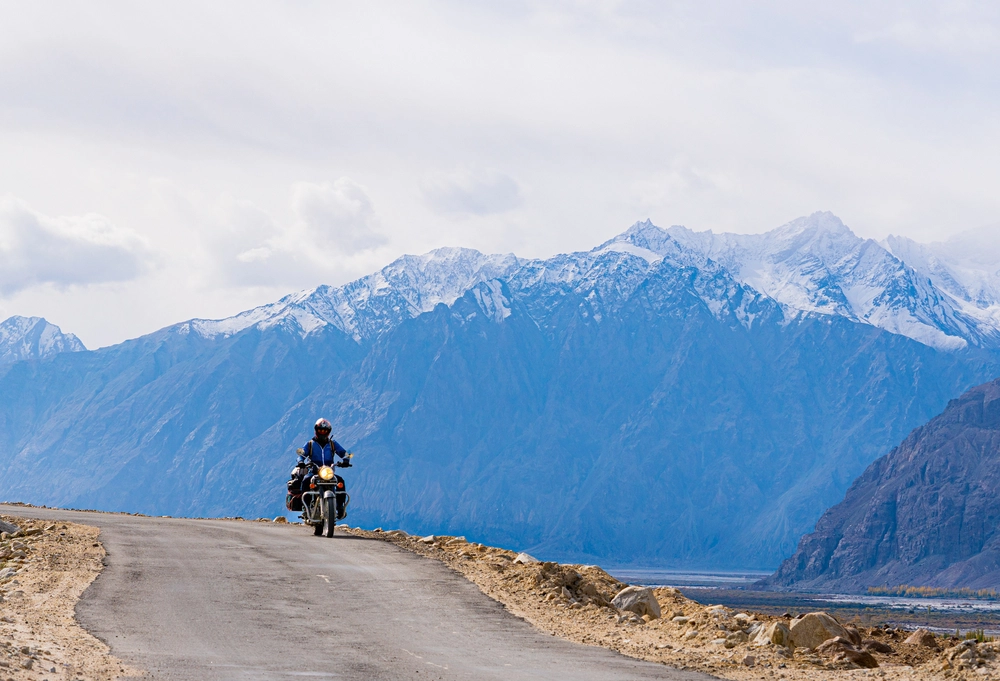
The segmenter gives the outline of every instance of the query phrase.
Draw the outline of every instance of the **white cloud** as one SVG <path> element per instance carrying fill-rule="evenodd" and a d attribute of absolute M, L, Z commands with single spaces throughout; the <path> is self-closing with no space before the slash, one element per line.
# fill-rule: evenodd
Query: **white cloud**
<path fill-rule="evenodd" d="M 49 217 L 31 209 L 26 203 L 13 197 L 0 197 L 0 293 L 7 295 L 38 285 L 51 284 L 58 287 L 127 281 L 142 275 L 153 264 L 148 242 L 131 230 L 113 225 L 106 217 L 93 213 L 80 216 Z"/>
<path fill-rule="evenodd" d="M 292 208 L 300 223 L 307 239 L 306 245 L 312 253 L 334 252 L 349 255 L 373 249 L 387 243 L 387 238 L 379 230 L 374 208 L 364 188 L 349 178 L 343 177 L 331 183 L 316 184 L 304 182 L 297 183 L 293 189 Z"/>
<path fill-rule="evenodd" d="M 423 197 L 430 207 L 438 213 L 468 214 L 481 216 L 506 212 L 522 205 L 523 199 L 521 187 L 513 178 L 498 171 L 481 169 L 476 171 L 464 170 L 445 175 L 438 175 L 424 182 L 422 188 Z"/>
<path fill-rule="evenodd" d="M 284 217 L 276 217 L 252 201 L 224 196 L 217 200 L 212 211 L 212 224 L 203 229 L 203 243 L 218 275 L 211 285 L 235 286 L 307 288 L 322 283 L 338 283 L 345 272 L 363 274 L 355 268 L 362 262 L 369 266 L 373 253 L 388 243 L 388 238 L 379 231 L 378 218 L 372 201 L 362 186 L 346 176 L 331 182 L 297 182 L 293 184 Z"/>

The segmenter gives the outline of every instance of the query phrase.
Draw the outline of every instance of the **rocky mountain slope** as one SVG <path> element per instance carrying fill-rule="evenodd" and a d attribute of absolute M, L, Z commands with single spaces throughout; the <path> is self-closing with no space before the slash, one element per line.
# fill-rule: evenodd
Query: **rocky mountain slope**
<path fill-rule="evenodd" d="M 944 412 L 910 434 L 900 445 L 871 465 L 851 486 L 842 502 L 825 512 L 813 532 L 803 538 L 797 550 L 767 582 L 773 586 L 806 590 L 865 591 L 868 586 L 901 585 L 1000 589 L 1000 379 L 976 387 L 949 403 Z"/>
<path fill-rule="evenodd" d="M 78 352 L 86 349 L 75 335 L 63 333 L 60 328 L 39 317 L 29 317 L 13 316 L 0 323 L 0 365 L 5 365 L 24 360 L 48 358 L 63 352 Z"/>
<path fill-rule="evenodd" d="M 350 474 L 353 518 L 364 523 L 390 522 L 413 531 L 462 534 L 559 558 L 744 568 L 775 566 L 868 464 L 965 389 L 1000 374 L 1000 358 L 989 326 L 952 305 L 950 296 L 876 243 L 855 238 L 835 217 L 818 213 L 727 251 L 723 246 L 744 237 L 698 234 L 641 223 L 590 251 L 532 261 L 453 248 L 400 259 L 378 272 L 341 287 L 320 287 L 222 321 L 192 320 L 113 347 L 0 367 L 0 496 L 27 501 L 177 515 L 271 515 L 279 509 L 292 456 L 319 414 L 333 419 L 338 439 L 359 454 Z M 750 267 L 750 252 L 767 266 Z M 49 423 L 71 424 L 55 434 Z M 772 279 L 788 286 L 765 290 Z"/>

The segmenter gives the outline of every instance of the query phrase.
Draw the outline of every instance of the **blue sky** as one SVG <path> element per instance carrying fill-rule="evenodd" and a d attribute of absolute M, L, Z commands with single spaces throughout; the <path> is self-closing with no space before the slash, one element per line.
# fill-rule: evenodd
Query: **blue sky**
<path fill-rule="evenodd" d="M 41 315 L 77 334 L 91 347 L 117 342 L 186 318 L 226 316 L 300 288 L 344 282 L 380 267 L 400 254 L 454 244 L 533 257 L 591 247 L 641 219 L 718 231 L 759 232 L 816 210 L 832 210 L 859 234 L 879 239 L 893 232 L 928 242 L 1000 220 L 998 96 L 1000 13 L 995 3 L 607 2 L 496 3 L 124 2 L 0 2 L 0 315 Z"/>

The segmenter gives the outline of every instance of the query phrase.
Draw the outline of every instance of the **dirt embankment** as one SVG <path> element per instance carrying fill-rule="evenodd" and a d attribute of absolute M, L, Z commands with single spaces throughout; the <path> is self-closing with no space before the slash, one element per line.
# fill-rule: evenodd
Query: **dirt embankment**
<path fill-rule="evenodd" d="M 74 608 L 81 594 L 102 569 L 105 551 L 98 541 L 99 529 L 70 523 L 56 523 L 1 516 L 0 521 L 14 525 L 18 531 L 0 533 L 0 680 L 32 681 L 74 679 L 108 681 L 124 677 L 142 675 L 141 671 L 128 668 L 119 660 L 110 655 L 108 647 L 79 626 L 74 618 Z"/>
<path fill-rule="evenodd" d="M 419 538 L 397 531 L 385 532 L 346 528 L 352 534 L 386 540 L 421 555 L 440 560 L 472 581 L 486 594 L 505 605 L 509 611 L 547 632 L 576 642 L 610 648 L 629 656 L 742 681 L 773 678 L 810 680 L 879 678 L 892 680 L 955 679 L 1000 679 L 1000 644 L 927 636 L 922 643 L 906 643 L 912 632 L 885 628 L 855 627 L 842 622 L 850 638 L 812 648 L 773 644 L 765 634 L 793 624 L 786 618 L 696 603 L 670 588 L 656 589 L 653 593 L 662 616 L 653 618 L 646 607 L 637 608 L 643 615 L 614 607 L 611 602 L 626 586 L 596 566 L 570 565 L 542 562 L 508 551 L 446 536 Z"/>

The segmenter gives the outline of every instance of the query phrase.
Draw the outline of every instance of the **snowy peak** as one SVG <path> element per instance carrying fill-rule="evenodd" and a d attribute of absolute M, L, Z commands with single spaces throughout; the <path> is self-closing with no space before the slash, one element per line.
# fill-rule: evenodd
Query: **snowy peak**
<path fill-rule="evenodd" d="M 75 352 L 87 350 L 81 342 L 74 334 L 65 334 L 56 326 L 39 317 L 12 316 L 0 324 L 0 366 L 23 360 L 47 358 L 63 352 Z"/>
<path fill-rule="evenodd" d="M 841 316 L 906 336 L 937 348 L 953 350 L 965 347 L 968 343 L 983 344 L 986 334 L 927 278 L 875 241 L 858 237 L 838 218 L 830 212 L 819 212 L 792 221 L 768 233 L 753 235 L 695 233 L 683 228 L 671 228 L 670 233 L 682 243 L 722 263 L 742 282 L 774 298 L 790 312 L 815 313 Z"/>
<path fill-rule="evenodd" d="M 323 286 L 289 295 L 275 303 L 259 307 L 224 320 L 193 320 L 182 325 L 182 331 L 190 330 L 207 337 L 232 335 L 251 327 L 266 328 L 281 325 L 304 336 L 328 326 L 334 326 L 359 342 L 374 339 L 407 319 L 429 311 L 439 304 L 450 305 L 472 287 L 484 281 L 508 276 L 520 266 L 521 261 L 512 254 L 485 255 L 473 249 L 457 248 L 441 248 L 420 256 L 404 255 L 379 271 L 339 287 Z"/>
<path fill-rule="evenodd" d="M 643 222 L 638 222 L 624 232 L 594 249 L 591 254 L 597 255 L 607 252 L 619 252 L 628 253 L 643 258 L 651 265 L 665 259 L 678 266 L 700 266 L 704 264 L 705 256 L 700 249 L 688 247 L 665 230 L 656 226 L 648 219 Z"/>

